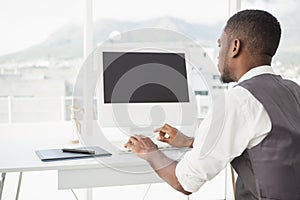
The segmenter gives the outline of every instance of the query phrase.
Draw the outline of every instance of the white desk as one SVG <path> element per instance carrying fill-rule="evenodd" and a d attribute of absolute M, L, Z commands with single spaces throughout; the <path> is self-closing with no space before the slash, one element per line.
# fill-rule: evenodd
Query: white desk
<path fill-rule="evenodd" d="M 42 162 L 37 156 L 34 151 L 39 149 L 58 148 L 75 146 L 69 141 L 74 137 L 72 124 L 69 122 L 63 122 L 59 123 L 18 124 L 8 125 L 0 125 L 0 173 L 33 171 L 50 170 L 58 170 L 58 189 L 83 188 L 118 185 L 138 184 L 149 183 L 154 183 L 162 181 L 145 161 L 132 154 L 120 155 L 114 155 L 110 157 L 106 157 L 86 159 L 49 162 Z M 176 155 L 176 152 L 171 152 L 169 156 Z"/>
<path fill-rule="evenodd" d="M 50 170 L 58 170 L 58 189 L 64 189 L 89 188 L 96 187 L 118 185 L 124 185 L 150 183 L 156 183 L 162 181 L 146 162 L 133 154 L 119 155 L 114 155 L 110 157 L 103 157 L 96 160 L 93 158 L 88 159 L 72 160 L 49 162 L 42 162 L 37 156 L 34 151 L 40 149 L 70 147 L 74 146 L 70 142 L 73 137 L 73 128 L 71 122 L 62 122 L 58 123 L 19 124 L 5 125 L 0 125 L 0 173 L 35 171 Z M 178 158 L 183 152 L 170 151 L 165 153 L 170 157 Z"/>

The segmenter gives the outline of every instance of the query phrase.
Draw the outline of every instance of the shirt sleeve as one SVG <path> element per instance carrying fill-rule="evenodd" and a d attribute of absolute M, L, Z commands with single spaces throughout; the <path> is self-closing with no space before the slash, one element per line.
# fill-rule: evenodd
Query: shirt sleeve
<path fill-rule="evenodd" d="M 261 104 L 246 90 L 240 87 L 236 87 L 228 91 L 221 97 L 216 99 L 213 103 L 213 108 L 202 122 L 195 135 L 194 146 L 192 150 L 186 153 L 184 157 L 177 165 L 175 172 L 179 182 L 186 191 L 193 192 L 198 191 L 203 184 L 214 177 L 225 168 L 227 164 L 237 157 L 242 154 L 245 149 L 251 144 L 253 145 L 253 140 L 257 140 L 256 143 L 261 141 L 271 129 L 271 122 L 266 112 Z M 258 126 L 262 127 L 259 131 L 253 129 Z M 261 119 L 263 123 L 260 122 Z"/>

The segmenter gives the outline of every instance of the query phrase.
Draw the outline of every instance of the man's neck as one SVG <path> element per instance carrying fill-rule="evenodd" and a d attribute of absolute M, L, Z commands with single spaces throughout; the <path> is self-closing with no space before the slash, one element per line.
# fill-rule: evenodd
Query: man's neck
<path fill-rule="evenodd" d="M 249 55 L 244 61 L 243 63 L 242 61 L 236 71 L 235 76 L 236 82 L 246 73 L 252 69 L 258 67 L 266 65 L 271 65 L 272 57 L 265 55 Z"/>

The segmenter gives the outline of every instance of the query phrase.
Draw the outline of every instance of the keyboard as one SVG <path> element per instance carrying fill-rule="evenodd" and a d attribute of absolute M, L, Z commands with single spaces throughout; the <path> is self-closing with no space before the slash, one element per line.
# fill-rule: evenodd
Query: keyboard
<path fill-rule="evenodd" d="M 115 141 L 111 141 L 112 145 L 113 145 L 122 153 L 129 153 L 132 151 L 124 147 L 124 143 L 125 144 L 129 141 L 127 140 L 119 140 Z M 166 143 L 159 141 L 156 139 L 152 139 L 153 142 L 157 145 L 159 150 L 174 149 L 176 149 L 176 147 L 174 147 Z"/>
<path fill-rule="evenodd" d="M 124 147 L 124 143 L 125 145 L 127 143 L 130 136 L 130 135 L 134 135 L 136 134 L 138 135 L 142 134 L 152 139 L 153 142 L 157 145 L 160 150 L 164 150 L 179 149 L 176 147 L 174 147 L 166 143 L 158 141 L 156 138 L 158 134 L 153 132 L 153 131 L 155 127 L 147 129 L 134 129 L 136 130 L 128 129 L 124 129 L 113 127 L 109 127 L 105 128 L 101 128 L 102 132 L 106 138 L 110 141 L 110 143 L 114 146 L 122 153 L 126 153 L 131 152 L 130 150 Z M 194 132 L 191 126 L 185 126 L 187 127 L 180 126 L 182 127 L 176 127 L 178 128 L 186 134 L 190 136 L 192 135 L 186 133 L 194 133 Z"/>

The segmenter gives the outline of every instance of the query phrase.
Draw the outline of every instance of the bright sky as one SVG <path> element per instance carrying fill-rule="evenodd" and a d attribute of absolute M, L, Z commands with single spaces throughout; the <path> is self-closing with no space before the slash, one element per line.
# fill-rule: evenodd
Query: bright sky
<path fill-rule="evenodd" d="M 54 31 L 63 25 L 71 22 L 83 15 L 83 12 L 81 0 L 0 0 L 0 22 L 1 26 L 0 39 L 0 55 L 23 49 L 43 41 Z"/>
<path fill-rule="evenodd" d="M 0 55 L 5 54 L 23 49 L 39 43 L 43 41 L 53 32 L 64 25 L 71 23 L 82 24 L 84 12 L 84 0 L 0 0 L 0 22 L 1 26 L 0 37 Z M 172 16 L 182 18 L 190 21 L 202 23 L 215 23 L 224 19 L 227 15 L 228 10 L 226 6 L 227 1 L 215 0 L 164 0 L 153 0 L 149 1 L 141 0 L 94 0 L 94 19 L 105 18 L 110 18 L 124 20 L 132 20 L 137 21 L 162 16 Z M 213 9 L 214 14 L 211 13 Z"/>
<path fill-rule="evenodd" d="M 0 23 L 1 27 L 0 36 L 0 55 L 6 54 L 20 50 L 42 42 L 52 33 L 62 26 L 72 23 L 78 24 L 82 24 L 84 12 L 84 0 L 0 0 Z M 153 0 L 149 1 L 143 0 L 94 0 L 94 19 L 107 18 L 126 20 L 132 20 L 136 21 L 153 18 L 161 16 L 171 16 L 181 18 L 191 22 L 206 24 L 213 24 L 219 22 L 224 22 L 228 16 L 228 0 Z M 293 5 L 297 0 L 290 0 L 286 1 L 278 0 L 273 0 L 270 9 L 280 13 L 289 12 L 297 7 Z M 243 0 L 242 5 L 248 5 L 247 1 L 263 7 L 270 7 L 270 0 Z M 288 1 L 293 2 L 291 5 Z"/>

